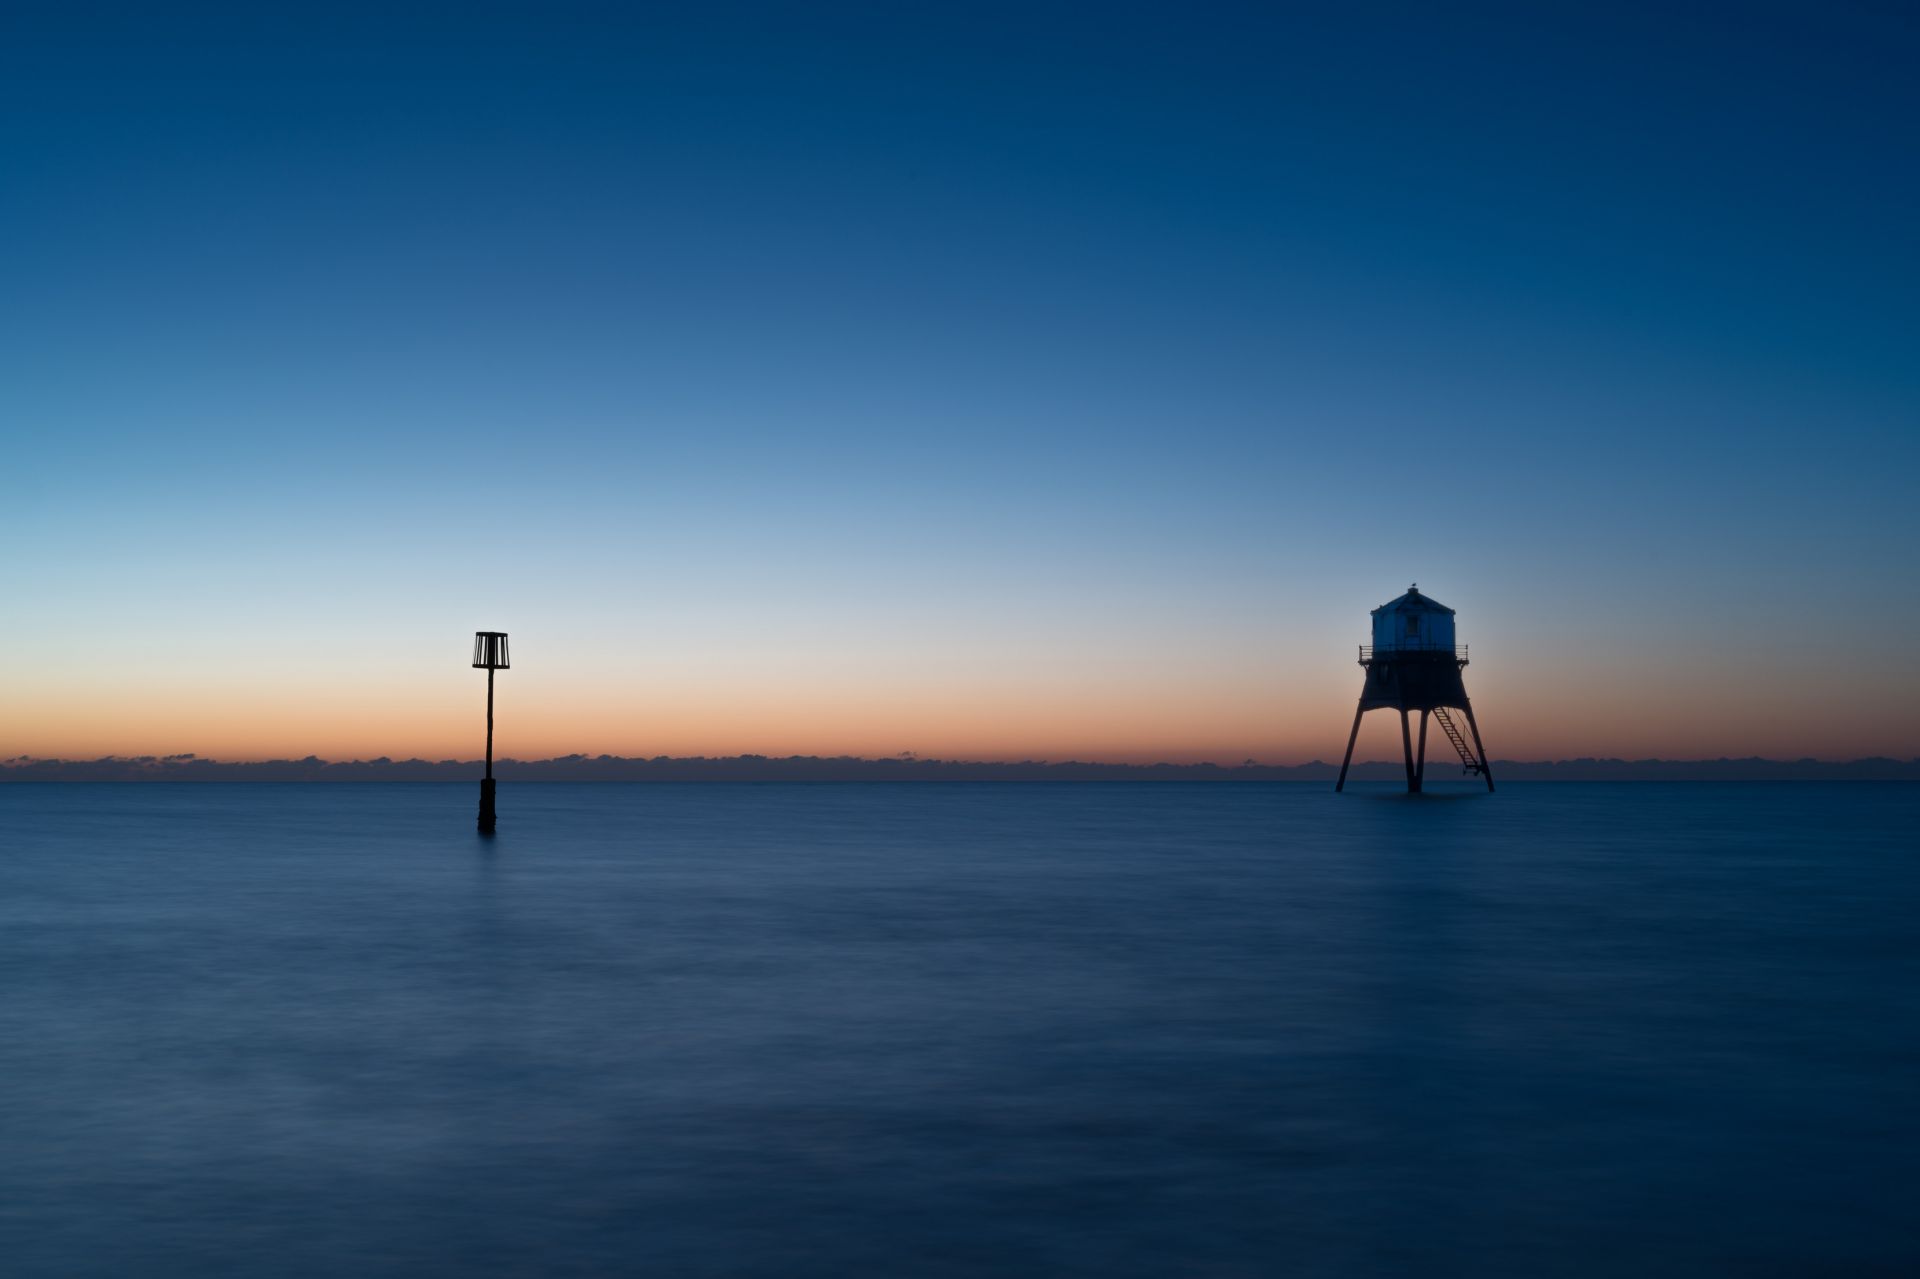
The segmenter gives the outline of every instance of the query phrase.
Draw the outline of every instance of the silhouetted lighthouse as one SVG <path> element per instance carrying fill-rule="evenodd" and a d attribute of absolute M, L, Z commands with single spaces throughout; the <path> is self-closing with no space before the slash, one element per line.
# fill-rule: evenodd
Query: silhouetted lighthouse
<path fill-rule="evenodd" d="M 1468 772 L 1484 776 L 1489 792 L 1495 788 L 1462 676 L 1468 661 L 1468 649 L 1455 646 L 1454 611 L 1421 594 L 1415 584 L 1402 596 L 1372 611 L 1373 644 L 1359 646 L 1359 664 L 1365 671 L 1365 680 L 1335 792 L 1343 789 L 1362 718 L 1372 708 L 1394 708 L 1400 712 L 1408 791 L 1415 794 L 1422 791 L 1428 715 L 1439 722 Z M 1421 712 L 1417 758 L 1408 723 L 1409 711 Z M 1449 710 L 1463 712 L 1472 740 L 1471 750 Z"/>

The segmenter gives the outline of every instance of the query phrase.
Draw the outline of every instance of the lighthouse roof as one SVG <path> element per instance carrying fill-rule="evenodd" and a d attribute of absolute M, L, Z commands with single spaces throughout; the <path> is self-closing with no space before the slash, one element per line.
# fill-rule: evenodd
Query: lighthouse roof
<path fill-rule="evenodd" d="M 1416 584 L 1411 586 L 1405 594 L 1373 610 L 1372 614 L 1389 613 L 1435 613 L 1452 615 L 1455 611 L 1422 594 Z"/>

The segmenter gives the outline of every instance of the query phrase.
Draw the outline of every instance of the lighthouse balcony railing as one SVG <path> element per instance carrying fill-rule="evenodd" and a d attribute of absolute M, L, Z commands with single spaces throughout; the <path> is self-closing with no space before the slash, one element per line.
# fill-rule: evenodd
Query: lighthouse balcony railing
<path fill-rule="evenodd" d="M 1461 645 L 1425 643 L 1418 641 L 1410 641 L 1391 645 L 1379 646 L 1364 644 L 1358 646 L 1360 664 L 1365 665 L 1376 659 L 1376 655 L 1383 658 L 1403 654 L 1446 654 L 1463 663 L 1469 659 L 1468 646 Z"/>

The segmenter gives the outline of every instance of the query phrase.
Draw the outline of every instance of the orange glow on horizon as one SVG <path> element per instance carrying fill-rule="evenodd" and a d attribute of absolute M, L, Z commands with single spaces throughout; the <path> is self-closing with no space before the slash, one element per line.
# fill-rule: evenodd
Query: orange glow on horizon
<path fill-rule="evenodd" d="M 534 759 L 564 755 L 671 756 L 795 755 L 1052 761 L 1294 764 L 1340 757 L 1360 682 L 1342 671 L 1297 687 L 1242 688 L 1228 680 L 1189 675 L 1150 686 L 1095 674 L 1079 681 L 1008 680 L 1002 687 L 824 679 L 802 688 L 770 681 L 605 689 L 530 669 L 499 675 L 495 756 Z M 327 759 L 478 759 L 484 746 L 484 679 L 475 678 L 356 688 L 292 687 L 255 681 L 183 681 L 153 690 L 119 682 L 7 691 L 0 704 L 0 755 L 74 758 L 181 754 L 238 761 L 317 756 Z M 1836 714 L 1832 691 L 1810 686 L 1796 698 L 1742 699 L 1679 675 L 1559 686 L 1557 700 L 1527 696 L 1525 679 L 1468 673 L 1489 754 L 1501 759 L 1771 757 L 1844 759 L 1918 754 L 1911 724 L 1890 706 Z M 1392 712 L 1375 711 L 1365 721 L 1355 759 L 1397 759 L 1399 729 Z"/>

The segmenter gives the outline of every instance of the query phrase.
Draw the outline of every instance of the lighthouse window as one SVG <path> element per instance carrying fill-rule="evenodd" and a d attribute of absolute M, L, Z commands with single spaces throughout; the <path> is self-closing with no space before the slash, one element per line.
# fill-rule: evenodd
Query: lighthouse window
<path fill-rule="evenodd" d="M 1406 632 L 1408 637 L 1416 639 L 1420 637 L 1420 617 L 1416 615 L 1409 615 L 1406 620 Z"/>

